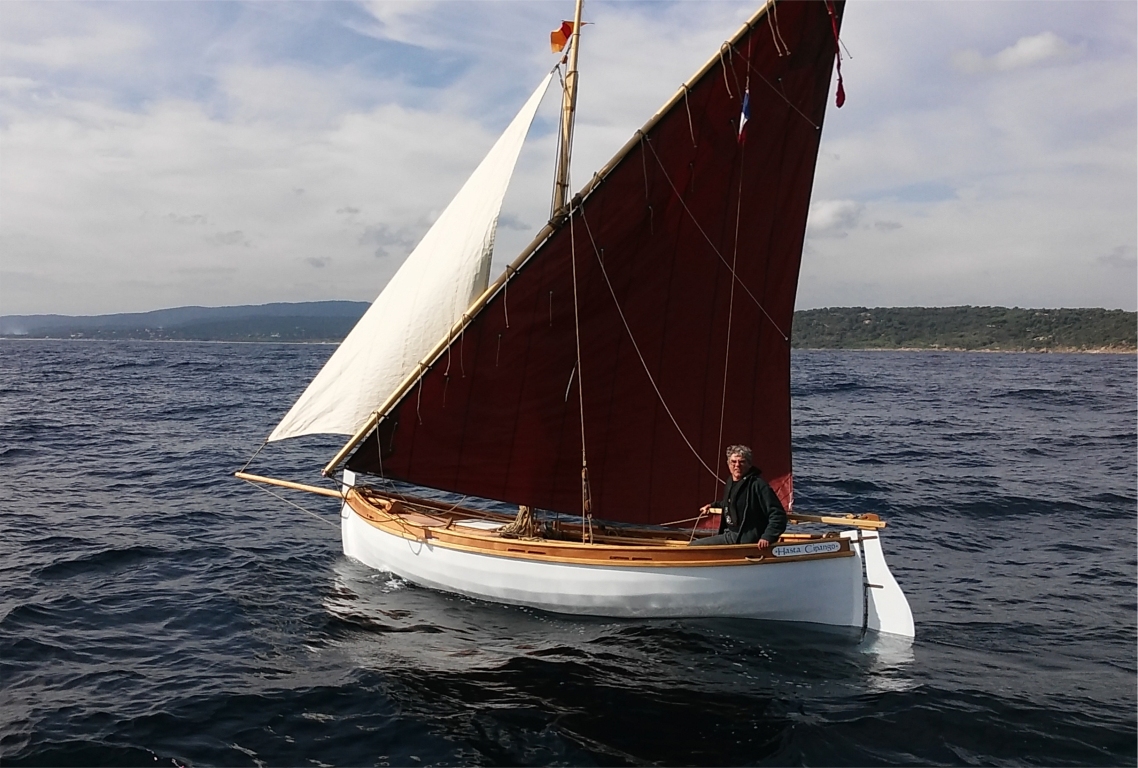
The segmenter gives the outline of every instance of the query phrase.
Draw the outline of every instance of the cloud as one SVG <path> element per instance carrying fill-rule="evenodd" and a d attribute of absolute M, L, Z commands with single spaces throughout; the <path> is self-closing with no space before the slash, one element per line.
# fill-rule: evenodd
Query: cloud
<path fill-rule="evenodd" d="M 28 91 L 38 86 L 37 80 L 31 78 L 23 77 L 0 76 L 0 92 L 15 94 Z"/>
<path fill-rule="evenodd" d="M 547 38 L 562 13 L 543 3 L 60 4 L 7 0 L 0 32 L 0 211 L 0 306 L 3 312 L 89 314 L 177 306 L 374 298 L 553 62 Z M 850 3 L 841 34 L 852 55 L 843 66 L 848 101 L 840 111 L 829 105 L 817 169 L 798 306 L 967 303 L 1135 308 L 1134 263 L 1136 192 L 1136 4 L 1045 3 L 933 3 Z M 754 11 L 754 0 L 700 3 L 595 3 L 588 5 L 573 170 L 579 188 Z M 509 263 L 548 217 L 557 99 L 550 93 L 520 160 L 500 218 L 494 263 Z M 999 77 L 963 77 L 949 65 L 965 50 L 964 69 Z"/>
<path fill-rule="evenodd" d="M 987 58 L 976 49 L 961 50 L 953 54 L 952 61 L 955 68 L 965 73 L 976 73 L 1013 70 L 1049 61 L 1068 61 L 1077 57 L 1081 52 L 1079 48 L 1070 44 L 1052 32 L 1048 31 L 1033 36 L 1020 38 L 1017 42 Z"/>
<path fill-rule="evenodd" d="M 849 231 L 858 225 L 865 207 L 862 203 L 851 200 L 823 200 L 812 204 L 808 220 L 808 234 L 812 237 L 845 237 Z"/>
<path fill-rule="evenodd" d="M 190 214 L 186 215 L 170 213 L 166 215 L 168 219 L 177 224 L 188 225 L 200 225 L 208 223 L 207 217 L 201 214 Z"/>
<path fill-rule="evenodd" d="M 516 215 L 507 213 L 499 217 L 498 222 L 499 229 L 506 229 L 518 231 L 530 232 L 535 231 L 533 227 L 522 220 Z"/>
<path fill-rule="evenodd" d="M 34 34 L 21 40 L 11 38 L 5 39 L 0 56 L 8 65 L 28 64 L 51 71 L 78 69 L 94 65 L 103 68 L 123 62 L 136 53 L 149 47 L 152 38 L 145 29 L 135 24 L 123 23 L 97 15 L 80 7 L 73 6 L 68 10 L 78 14 L 56 33 Z M 5 15 L 18 12 L 12 6 L 17 4 L 6 4 Z M 26 26 L 17 21 L 17 28 Z M 25 17 L 22 21 L 28 21 L 33 17 Z"/>
<path fill-rule="evenodd" d="M 206 241 L 215 246 L 229 246 L 233 245 L 245 247 L 250 247 L 251 243 L 242 231 L 237 230 L 227 232 L 214 234 L 206 237 Z"/>
<path fill-rule="evenodd" d="M 798 307 L 853 305 L 880 306 L 978 304 L 1037 307 L 1096 306 L 1135 309 L 1138 297 L 1134 280 L 1119 277 L 1124 261 L 1102 259 L 1119 246 L 1134 247 L 1137 197 L 1134 180 L 1138 167 L 1138 139 L 1135 120 L 1138 64 L 1135 60 L 1136 5 L 1100 4 L 1092 15 L 1079 3 L 868 3 L 848 10 L 841 32 L 854 57 L 844 65 L 847 104 L 828 113 L 815 180 L 815 201 L 857 201 L 865 206 L 856 227 L 820 233 L 812 216 L 799 284 Z M 1016 49 L 1002 58 L 1000 77 L 962 77 L 944 66 L 959 47 L 988 52 Z M 1035 38 L 1040 28 L 1061 29 L 1076 50 L 1041 60 L 1041 66 L 1011 66 L 1028 58 L 1029 46 L 1008 46 L 1008 41 Z M 882 228 L 875 222 L 895 222 L 901 228 Z M 985 64 L 996 72 L 995 55 Z"/>
<path fill-rule="evenodd" d="M 1114 248 L 1107 254 L 1098 257 L 1097 262 L 1112 269 L 1131 270 L 1138 269 L 1138 258 L 1136 258 L 1136 250 L 1134 246 L 1121 245 Z"/>
<path fill-rule="evenodd" d="M 367 226 L 359 236 L 359 244 L 374 248 L 374 257 L 379 258 L 385 258 L 389 256 L 407 256 L 419 239 L 405 231 L 395 231 L 384 224 Z"/>
<path fill-rule="evenodd" d="M 371 18 L 369 23 L 361 23 L 346 19 L 345 24 L 361 34 L 383 40 L 390 40 L 407 44 L 432 48 L 440 47 L 445 40 L 431 29 L 437 29 L 437 24 L 433 24 L 436 3 L 426 0 L 411 2 L 404 0 L 368 0 L 362 5 Z"/>

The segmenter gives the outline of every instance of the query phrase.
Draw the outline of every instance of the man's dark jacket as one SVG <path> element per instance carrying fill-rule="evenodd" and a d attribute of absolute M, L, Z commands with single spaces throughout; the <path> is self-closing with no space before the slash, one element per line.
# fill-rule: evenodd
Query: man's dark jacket
<path fill-rule="evenodd" d="M 773 544 L 785 529 L 787 521 L 785 511 L 779 499 L 768 483 L 762 479 L 757 468 L 753 467 L 738 481 L 728 478 L 722 503 L 723 512 L 720 522 L 719 534 L 733 529 L 741 536 L 751 530 L 762 531 L 759 537 Z"/>

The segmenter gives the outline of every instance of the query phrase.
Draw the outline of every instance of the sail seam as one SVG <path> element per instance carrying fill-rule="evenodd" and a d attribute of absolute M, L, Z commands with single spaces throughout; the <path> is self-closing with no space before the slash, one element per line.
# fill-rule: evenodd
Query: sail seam
<path fill-rule="evenodd" d="M 691 219 L 712 250 L 724 265 L 730 270 L 733 280 L 737 281 L 750 298 L 785 341 L 789 342 L 789 337 L 773 319 L 762 304 L 754 295 L 719 251 L 698 220 L 690 209 L 668 174 L 650 139 L 645 136 L 645 142 L 652 152 L 658 164 L 665 179 L 668 183 L 680 204 Z"/>
<path fill-rule="evenodd" d="M 703 467 L 718 480 L 718 476 L 700 455 L 689 439 L 673 414 L 662 394 L 647 364 L 620 305 L 608 275 L 584 211 L 584 207 L 580 206 L 579 211 L 595 255 L 598 264 L 621 321 L 646 375 L 661 405 L 682 439 Z"/>

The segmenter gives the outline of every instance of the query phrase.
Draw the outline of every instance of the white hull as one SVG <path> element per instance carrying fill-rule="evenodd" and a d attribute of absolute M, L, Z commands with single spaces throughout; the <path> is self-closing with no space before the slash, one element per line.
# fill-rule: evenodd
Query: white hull
<path fill-rule="evenodd" d="M 408 538 L 376 528 L 345 503 L 341 512 L 344 553 L 374 569 L 389 572 L 422 586 L 491 601 L 562 613 L 627 618 L 735 617 L 850 627 L 913 637 L 913 619 L 907 602 L 885 563 L 876 532 L 857 543 L 857 531 L 848 533 L 855 556 L 765 564 L 709 566 L 637 566 L 560 563 L 468 551 L 445 546 L 431 539 Z"/>

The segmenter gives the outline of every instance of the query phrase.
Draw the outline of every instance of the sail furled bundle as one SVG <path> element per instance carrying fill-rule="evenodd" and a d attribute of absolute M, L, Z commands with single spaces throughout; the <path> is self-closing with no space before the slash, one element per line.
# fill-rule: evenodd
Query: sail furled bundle
<path fill-rule="evenodd" d="M 546 76 L 494 146 L 295 404 L 269 436 L 270 441 L 308 434 L 354 434 L 416 368 L 425 355 L 445 336 L 471 304 L 487 287 L 497 222 L 503 200 L 519 154 L 538 107 L 553 75 Z"/>
<path fill-rule="evenodd" d="M 348 468 L 461 493 L 580 514 L 583 432 L 594 515 L 605 520 L 658 523 L 679 518 L 720 495 L 724 444 L 752 444 L 757 465 L 788 507 L 792 500 L 790 437 L 790 332 L 808 208 L 834 55 L 831 9 L 839 21 L 843 3 L 786 2 L 760 13 L 592 180 L 540 244 L 516 263 L 507 280 L 392 408 L 348 461 Z M 748 98 L 746 142 L 738 141 L 743 98 Z"/>

